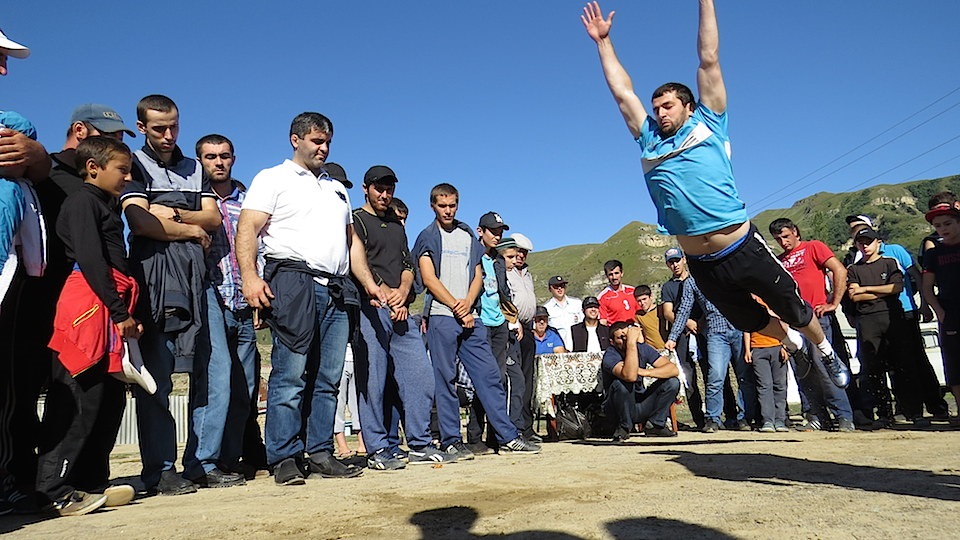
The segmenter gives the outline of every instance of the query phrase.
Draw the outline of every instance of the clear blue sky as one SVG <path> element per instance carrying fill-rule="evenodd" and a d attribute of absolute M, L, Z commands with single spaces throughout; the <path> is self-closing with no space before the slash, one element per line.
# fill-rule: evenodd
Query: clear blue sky
<path fill-rule="evenodd" d="M 73 107 L 89 101 L 113 105 L 133 128 L 136 102 L 147 93 L 166 93 L 178 103 L 181 113 L 181 145 L 189 155 L 198 137 L 216 131 L 235 141 L 238 157 L 234 175 L 244 181 L 291 155 L 287 134 L 292 116 L 310 109 L 331 117 L 335 130 L 330 160 L 341 163 L 358 185 L 369 165 L 389 164 L 400 178 L 397 193 L 412 209 L 407 233 L 413 238 L 433 218 L 428 205 L 429 187 L 446 180 L 461 189 L 460 218 L 474 225 L 483 211 L 498 210 L 515 231 L 529 235 L 538 250 L 578 243 L 601 242 L 632 219 L 652 223 L 656 215 L 642 182 L 639 154 L 603 81 L 595 48 L 580 25 L 581 1 L 519 2 L 184 2 L 83 2 L 57 1 L 4 3 L 0 24 L 7 35 L 33 49 L 29 60 L 9 60 L 10 75 L 0 80 L 0 108 L 19 111 L 34 121 L 48 150 L 59 150 Z M 783 207 L 817 191 L 845 191 L 870 185 L 957 174 L 960 166 L 960 116 L 960 90 L 956 56 L 960 51 L 960 2 L 867 0 L 776 2 L 756 0 L 717 1 L 736 178 L 751 215 L 767 207 Z M 601 9 L 617 11 L 612 34 L 620 57 L 645 101 L 654 87 L 671 79 L 695 85 L 697 2 L 672 0 L 657 2 L 604 2 Z M 905 119 L 897 128 L 808 178 L 801 178 Z M 820 177 L 889 141 L 894 142 L 834 174 Z M 350 192 L 356 206 L 363 201 L 357 186 Z M 914 161 L 886 174 L 882 173 L 915 157 Z"/>

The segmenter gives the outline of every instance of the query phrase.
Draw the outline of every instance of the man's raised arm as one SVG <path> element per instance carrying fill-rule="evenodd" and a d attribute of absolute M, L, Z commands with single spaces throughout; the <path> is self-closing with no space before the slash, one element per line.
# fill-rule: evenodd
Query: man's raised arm
<path fill-rule="evenodd" d="M 615 12 L 611 12 L 605 20 L 603 16 L 597 1 L 586 5 L 583 9 L 582 22 L 589 36 L 596 42 L 605 79 L 634 138 L 639 137 L 641 128 L 647 117 L 647 113 L 641 101 L 634 91 L 631 79 L 617 57 L 609 34 Z"/>
<path fill-rule="evenodd" d="M 697 75 L 698 92 L 702 103 L 712 111 L 718 113 L 725 112 L 727 104 L 726 92 L 719 61 L 719 34 L 714 4 L 713 0 L 700 0 L 699 15 L 698 46 L 698 53 L 700 62 Z"/>

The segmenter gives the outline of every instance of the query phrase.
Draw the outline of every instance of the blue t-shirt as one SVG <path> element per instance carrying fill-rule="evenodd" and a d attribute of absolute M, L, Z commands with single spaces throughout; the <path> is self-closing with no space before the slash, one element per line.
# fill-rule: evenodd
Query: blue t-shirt
<path fill-rule="evenodd" d="M 913 258 L 905 248 L 897 244 L 890 244 L 882 243 L 879 252 L 882 255 L 894 258 L 898 263 L 903 274 L 903 288 L 899 296 L 900 302 L 905 313 L 918 309 L 914 299 L 914 295 L 913 284 L 907 271 L 907 269 L 914 265 Z"/>
<path fill-rule="evenodd" d="M 564 343 L 559 334 L 553 329 L 548 327 L 543 338 L 539 338 L 534 332 L 533 336 L 536 344 L 535 354 L 553 354 L 555 347 L 563 347 Z"/>
<path fill-rule="evenodd" d="M 494 260 L 484 253 L 481 262 L 484 274 L 483 281 L 483 290 L 480 297 L 481 303 L 480 319 L 484 326 L 492 327 L 501 325 L 505 322 L 505 318 L 500 308 L 500 301 L 497 280 L 494 267 Z"/>
<path fill-rule="evenodd" d="M 698 102 L 696 109 L 686 123 L 672 136 L 664 139 L 655 118 L 648 116 L 636 141 L 641 145 L 643 170 L 647 187 L 658 213 L 658 233 L 690 236 L 713 232 L 728 226 L 748 221 L 745 203 L 739 198 L 732 171 L 726 113 L 717 114 Z"/>
<path fill-rule="evenodd" d="M 617 377 L 612 373 L 617 364 L 624 360 L 623 354 L 615 347 L 612 345 L 605 350 L 601 363 L 601 375 L 603 388 L 605 395 L 610 386 Z M 644 368 L 649 365 L 653 365 L 662 355 L 653 347 L 645 343 L 637 343 L 639 359 L 639 367 Z M 633 385 L 633 391 L 638 394 L 643 393 L 644 387 L 642 376 L 634 383 L 623 382 L 629 390 L 631 385 Z"/>

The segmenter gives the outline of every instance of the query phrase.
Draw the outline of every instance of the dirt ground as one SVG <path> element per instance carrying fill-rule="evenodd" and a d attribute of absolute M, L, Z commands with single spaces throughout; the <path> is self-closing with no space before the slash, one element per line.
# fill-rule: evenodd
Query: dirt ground
<path fill-rule="evenodd" d="M 435 468 L 425 464 L 393 472 L 367 471 L 359 479 L 309 479 L 305 486 L 277 487 L 271 478 L 261 478 L 236 488 L 205 490 L 188 496 L 143 498 L 126 507 L 101 510 L 83 517 L 47 519 L 36 516 L 0 516 L 0 532 L 12 538 L 312 538 L 463 538 L 498 536 L 527 538 L 957 538 L 960 525 L 960 431 L 937 423 L 925 430 L 896 429 L 845 434 L 726 432 L 711 434 L 684 432 L 674 439 L 647 439 L 639 435 L 618 446 L 604 440 L 546 443 L 540 456 L 489 456 Z M 139 472 L 138 449 L 125 445 L 114 450 L 114 476 L 133 477 Z"/>

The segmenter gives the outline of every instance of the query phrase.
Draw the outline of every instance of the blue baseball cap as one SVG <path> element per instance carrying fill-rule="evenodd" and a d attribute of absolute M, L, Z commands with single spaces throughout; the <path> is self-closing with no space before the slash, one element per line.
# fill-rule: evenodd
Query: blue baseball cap
<path fill-rule="evenodd" d="M 664 256 L 665 261 L 668 262 L 672 260 L 683 259 L 684 255 L 682 251 L 679 247 L 672 247 L 665 251 Z"/>
<path fill-rule="evenodd" d="M 110 134 L 122 131 L 126 133 L 132 137 L 136 136 L 134 131 L 125 125 L 119 114 L 113 109 L 105 105 L 92 103 L 88 103 L 79 106 L 75 109 L 71 117 L 71 125 L 77 122 L 85 122 L 93 125 L 96 129 L 102 133 Z"/>

